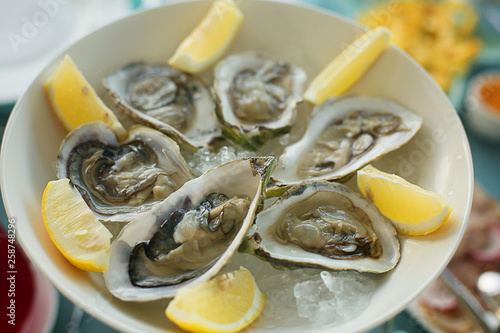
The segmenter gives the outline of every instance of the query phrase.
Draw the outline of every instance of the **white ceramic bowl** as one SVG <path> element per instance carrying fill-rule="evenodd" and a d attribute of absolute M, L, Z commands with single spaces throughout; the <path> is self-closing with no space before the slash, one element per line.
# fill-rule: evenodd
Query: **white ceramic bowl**
<path fill-rule="evenodd" d="M 486 70 L 480 72 L 474 76 L 469 80 L 465 103 L 466 103 L 467 112 L 464 116 L 472 130 L 480 136 L 490 141 L 500 143 L 500 112 L 493 110 L 491 106 L 485 102 L 480 92 L 481 87 L 486 83 L 492 80 L 500 80 L 500 70 L 492 71 Z M 500 92 L 496 90 L 495 94 L 500 94 Z"/>
<path fill-rule="evenodd" d="M 423 117 L 424 125 L 415 138 L 401 149 L 382 158 L 375 165 L 386 171 L 395 172 L 427 189 L 441 193 L 454 207 L 451 221 L 438 231 L 425 237 L 401 237 L 402 258 L 395 270 L 380 277 L 377 288 L 366 310 L 355 319 L 342 324 L 313 331 L 343 332 L 366 331 L 388 320 L 404 309 L 443 269 L 453 254 L 462 236 L 470 209 L 473 183 L 472 160 L 464 130 L 452 106 L 445 95 L 425 71 L 396 47 L 390 47 L 350 93 L 385 97 L 399 102 Z M 1 155 L 1 177 L 3 198 L 9 217 L 16 218 L 20 241 L 28 256 L 62 293 L 91 314 L 119 330 L 135 332 L 163 332 L 177 329 L 162 315 L 167 301 L 144 303 L 126 303 L 113 298 L 104 288 L 100 277 L 76 269 L 61 255 L 51 241 L 44 227 L 40 210 L 42 193 L 48 181 L 56 178 L 54 168 L 59 146 L 67 133 L 50 110 L 42 90 L 42 83 L 54 70 L 63 55 L 55 59 L 34 81 L 17 104 L 6 128 Z M 309 75 L 309 80 L 362 31 L 358 25 L 335 15 L 318 10 L 278 1 L 243 0 L 237 2 L 245 16 L 243 26 L 227 54 L 249 50 L 264 51 L 291 61 L 305 68 Z M 105 94 L 100 79 L 126 64 L 139 60 L 165 62 L 180 42 L 199 21 L 210 6 L 210 1 L 175 2 L 161 8 L 138 13 L 108 26 L 82 39 L 67 50 L 78 66 L 98 93 Z M 304 332 L 307 327 L 298 327 L 291 331 Z"/>

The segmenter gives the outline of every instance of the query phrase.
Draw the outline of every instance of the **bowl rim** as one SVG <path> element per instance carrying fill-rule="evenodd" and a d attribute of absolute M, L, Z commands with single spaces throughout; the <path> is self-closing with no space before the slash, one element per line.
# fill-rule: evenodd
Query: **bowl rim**
<path fill-rule="evenodd" d="M 20 112 L 22 104 L 26 98 L 28 92 L 35 83 L 44 73 L 49 65 L 66 53 L 77 44 L 98 34 L 103 30 L 115 25 L 119 25 L 126 21 L 142 15 L 148 16 L 150 12 L 166 7 L 175 6 L 180 4 L 209 2 L 212 0 L 174 0 L 155 8 L 140 9 L 132 12 L 128 15 L 97 29 L 74 42 L 52 58 L 47 64 L 37 75 L 15 104 L 7 122 L 2 142 L 2 148 L 0 152 L 0 188 L 7 216 L 12 216 L 12 206 L 5 192 L 5 180 L 7 176 L 5 170 L 6 160 L 4 146 L 12 130 L 12 124 Z M 463 126 L 459 126 L 459 133 L 463 140 L 463 145 L 468 172 L 467 177 L 468 181 L 467 206 L 463 217 L 465 222 L 461 227 L 458 234 L 458 238 L 449 254 L 434 273 L 429 277 L 428 282 L 413 290 L 409 297 L 384 315 L 373 321 L 370 325 L 362 329 L 371 329 L 381 325 L 401 312 L 441 274 L 457 249 L 466 227 L 471 208 L 474 179 L 472 159 L 469 142 Z M 343 16 L 325 8 L 298 0 L 242 0 L 254 3 L 271 3 L 293 7 L 297 7 L 332 17 L 337 20 L 346 22 L 355 27 L 366 31 L 368 28 L 351 18 Z M 392 43 L 388 47 L 399 53 L 405 60 L 418 67 L 424 76 L 428 78 L 433 92 L 443 97 L 451 110 L 455 111 L 453 117 L 458 117 L 456 110 L 447 96 L 437 83 L 424 68 L 399 47 Z M 39 262 L 31 261 L 41 271 L 58 290 L 74 304 L 86 310 L 86 305 L 83 300 L 75 299 L 72 295 L 71 289 L 66 286 L 54 283 L 57 279 L 52 275 L 47 273 L 45 268 L 41 267 Z M 111 319 L 102 312 L 92 312 L 92 315 L 107 325 L 121 331 L 129 331 L 128 327 L 123 323 Z M 32 260 L 34 254 L 24 246 L 24 238 L 21 232 L 17 238 L 29 259 Z M 320 328 L 317 332 L 325 330 Z"/>

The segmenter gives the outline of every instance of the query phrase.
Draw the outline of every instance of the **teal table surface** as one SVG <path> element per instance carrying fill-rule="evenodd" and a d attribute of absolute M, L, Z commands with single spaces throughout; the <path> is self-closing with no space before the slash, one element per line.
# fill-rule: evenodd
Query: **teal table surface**
<path fill-rule="evenodd" d="M 471 149 L 473 158 L 476 183 L 481 185 L 489 194 L 500 200 L 500 145 L 484 141 L 468 130 L 465 113 L 462 107 L 464 88 L 470 75 L 485 68 L 491 67 L 500 68 L 500 36 L 494 30 L 490 23 L 481 20 L 478 26 L 477 33 L 483 40 L 485 47 L 470 71 L 455 83 L 449 95 L 451 100 L 463 118 Z M 52 330 L 57 333 L 66 332 L 71 333 L 78 332 L 99 332 L 108 333 L 116 331 L 76 307 L 65 297 L 59 294 L 59 307 L 57 319 Z M 358 1 L 330 0 L 302 0 L 302 2 L 318 6 L 347 16 L 354 17 L 362 10 L 379 1 L 375 0 Z M 380 332 L 422 332 L 426 332 L 405 310 L 382 327 L 372 330 L 371 333 Z M 14 104 L 9 105 L 0 105 L 0 134 L 2 134 L 10 112 Z M 5 227 L 7 221 L 7 217 L 0 199 L 0 220 Z M 140 1 L 133 1 L 135 8 L 139 7 Z M 487 7 L 479 7 L 479 10 L 487 10 Z"/>

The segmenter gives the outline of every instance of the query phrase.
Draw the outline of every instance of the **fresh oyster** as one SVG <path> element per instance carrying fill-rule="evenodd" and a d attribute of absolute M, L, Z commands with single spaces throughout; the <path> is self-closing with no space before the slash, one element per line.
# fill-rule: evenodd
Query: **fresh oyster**
<path fill-rule="evenodd" d="M 174 296 L 180 287 L 208 280 L 219 272 L 240 245 L 263 202 L 263 190 L 275 163 L 275 158 L 263 158 L 238 159 L 208 171 L 201 176 L 188 182 L 149 212 L 126 225 L 111 247 L 110 265 L 105 277 L 107 288 L 118 298 L 129 301 L 145 301 Z"/>
<path fill-rule="evenodd" d="M 306 179 L 320 179 L 333 180 L 342 178 L 354 172 L 365 165 L 391 151 L 400 147 L 411 139 L 419 129 L 422 123 L 421 117 L 406 109 L 402 106 L 386 99 L 354 96 L 336 100 L 330 99 L 315 108 L 314 114 L 302 139 L 286 148 L 279 161 L 273 177 L 285 184 L 294 184 Z"/>
<path fill-rule="evenodd" d="M 211 94 L 207 86 L 198 79 L 174 68 L 166 64 L 133 63 L 120 69 L 116 72 L 103 80 L 103 84 L 118 107 L 134 120 L 138 122 L 157 129 L 161 131 L 183 146 L 191 150 L 204 146 L 210 147 L 221 135 L 214 111 L 215 105 Z"/>
<path fill-rule="evenodd" d="M 318 267 L 333 270 L 353 270 L 364 272 L 382 273 L 391 270 L 398 263 L 400 255 L 400 247 L 396 232 L 390 221 L 368 200 L 343 184 L 321 181 L 307 181 L 293 186 L 271 206 L 258 215 L 254 232 L 242 247 L 242 251 L 252 253 L 278 266 L 290 268 L 297 267 Z"/>
<path fill-rule="evenodd" d="M 129 221 L 147 211 L 156 203 L 164 199 L 186 182 L 194 177 L 179 152 L 179 148 L 175 142 L 158 131 L 141 126 L 135 126 L 130 130 L 128 138 L 120 143 L 109 126 L 102 122 L 96 121 L 81 126 L 70 132 L 61 145 L 57 163 L 57 173 L 59 178 L 68 178 L 74 186 L 78 189 L 89 206 L 101 220 L 111 221 Z"/>
<path fill-rule="evenodd" d="M 220 104 L 217 110 L 217 116 L 225 134 L 235 142 L 251 150 L 255 150 L 270 138 L 289 132 L 295 120 L 297 103 L 302 101 L 302 91 L 306 76 L 303 70 L 284 61 L 275 61 L 266 59 L 262 57 L 249 54 L 243 54 L 229 56 L 217 64 L 214 74 L 214 89 Z"/>

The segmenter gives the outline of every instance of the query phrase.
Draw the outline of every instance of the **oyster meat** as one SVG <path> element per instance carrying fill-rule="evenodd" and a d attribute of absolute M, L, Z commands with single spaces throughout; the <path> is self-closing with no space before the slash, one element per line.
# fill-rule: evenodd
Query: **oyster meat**
<path fill-rule="evenodd" d="M 307 181 L 293 186 L 270 207 L 258 215 L 255 227 L 242 249 L 267 260 L 278 267 L 318 267 L 333 270 L 354 270 L 362 272 L 382 273 L 393 269 L 400 259 L 400 247 L 396 232 L 390 221 L 368 200 L 343 184 L 321 181 Z"/>
<path fill-rule="evenodd" d="M 216 142 L 221 135 L 215 115 L 215 104 L 209 89 L 201 80 L 165 64 L 132 63 L 120 69 L 116 72 L 103 80 L 103 84 L 117 106 L 135 121 L 160 130 L 184 147 L 193 150 L 199 147 L 209 147 Z"/>
<path fill-rule="evenodd" d="M 213 261 L 224 252 L 239 230 L 243 221 L 249 210 L 250 202 L 248 198 L 235 196 L 231 199 L 222 193 L 210 193 L 200 204 L 188 211 L 181 209 L 172 213 L 148 242 L 142 242 L 136 245 L 131 255 L 129 270 L 130 279 L 133 285 L 139 287 L 155 287 L 165 285 L 174 285 L 199 275 L 211 266 Z M 151 261 L 155 264 L 148 266 Z"/>
<path fill-rule="evenodd" d="M 225 134 L 234 141 L 248 149 L 255 150 L 269 139 L 275 136 L 287 133 L 295 121 L 297 103 L 302 100 L 303 85 L 306 79 L 305 71 L 283 60 L 277 61 L 266 59 L 260 56 L 249 54 L 240 54 L 227 57 L 218 63 L 214 71 L 214 89 L 220 104 L 217 110 L 217 116 Z"/>
<path fill-rule="evenodd" d="M 97 121 L 83 125 L 70 132 L 63 142 L 60 149 L 57 164 L 57 172 L 59 179 L 68 178 L 71 182 L 80 192 L 88 205 L 101 220 L 110 221 L 129 221 L 147 211 L 156 203 L 163 200 L 189 180 L 194 177 L 180 154 L 179 148 L 175 142 L 158 131 L 140 126 L 132 127 L 126 140 L 120 143 L 109 126 L 102 122 Z"/>
<path fill-rule="evenodd" d="M 188 182 L 149 212 L 139 217 L 125 226 L 119 236 L 111 245 L 110 265 L 105 277 L 107 288 L 118 298 L 129 301 L 145 301 L 174 296 L 180 287 L 207 280 L 216 275 L 238 248 L 263 203 L 263 190 L 275 163 L 275 158 L 262 158 L 238 159 L 208 171 L 201 176 Z"/>
<path fill-rule="evenodd" d="M 273 176 L 282 183 L 287 184 L 297 183 L 305 179 L 320 179 L 333 180 L 342 178 L 354 172 L 365 165 L 391 151 L 400 147 L 411 139 L 419 129 L 422 123 L 421 117 L 394 102 L 381 98 L 362 97 L 356 96 L 343 98 L 338 100 L 330 99 L 315 108 L 314 114 L 302 139 L 286 148 L 280 159 Z"/>

